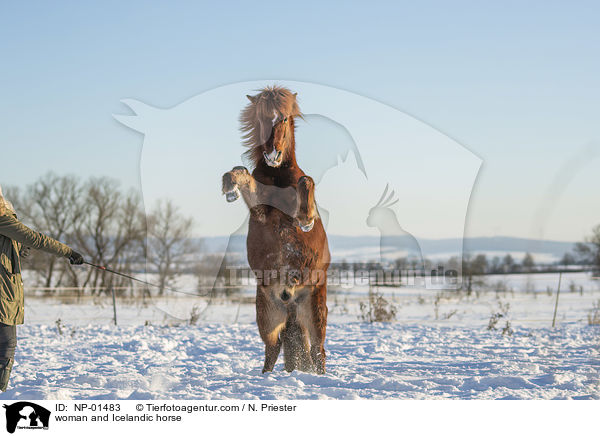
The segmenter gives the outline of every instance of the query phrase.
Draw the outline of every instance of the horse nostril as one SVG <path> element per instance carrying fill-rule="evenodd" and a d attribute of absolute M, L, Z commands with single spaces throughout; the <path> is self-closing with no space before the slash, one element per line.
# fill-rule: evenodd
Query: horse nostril
<path fill-rule="evenodd" d="M 288 290 L 284 290 L 281 295 L 281 299 L 284 301 L 288 301 L 289 300 L 291 296 L 287 291 Z"/>

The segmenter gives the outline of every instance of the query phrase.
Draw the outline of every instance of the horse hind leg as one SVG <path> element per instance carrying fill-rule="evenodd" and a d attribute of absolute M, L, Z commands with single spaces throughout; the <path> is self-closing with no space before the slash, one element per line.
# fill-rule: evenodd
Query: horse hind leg
<path fill-rule="evenodd" d="M 302 332 L 300 353 L 299 354 L 299 362 L 298 369 L 303 372 L 312 373 L 315 369 L 314 363 L 310 353 L 310 347 L 307 333 L 303 330 Z"/>
<path fill-rule="evenodd" d="M 279 336 L 285 322 L 285 312 L 279 310 L 271 305 L 265 295 L 265 290 L 258 289 L 256 301 L 257 317 L 257 322 L 261 338 L 265 345 L 265 357 L 263 369 L 263 373 L 272 371 L 279 355 L 282 343 Z"/>
<path fill-rule="evenodd" d="M 263 373 L 272 371 L 279 355 L 281 346 L 281 342 L 278 338 L 275 344 L 265 344 L 265 358 L 264 365 L 262 371 Z"/>
<path fill-rule="evenodd" d="M 284 369 L 288 372 L 292 372 L 297 368 L 298 364 L 298 355 L 297 344 L 294 337 L 295 333 L 293 327 L 294 326 L 287 326 L 282 331 L 281 336 L 283 348 L 284 358 Z"/>
<path fill-rule="evenodd" d="M 326 331 L 328 309 L 326 303 L 326 284 L 322 284 L 316 288 L 311 300 L 312 321 L 311 330 L 311 356 L 315 366 L 315 371 L 319 374 L 325 374 L 326 353 L 324 347 Z"/>
<path fill-rule="evenodd" d="M 295 310 L 291 310 L 284 328 L 281 333 L 281 337 L 284 353 L 284 369 L 289 372 L 297 369 L 304 372 L 314 372 L 314 367 L 309 350 L 308 335 L 305 329 L 299 323 L 296 318 Z"/>
<path fill-rule="evenodd" d="M 296 323 L 286 326 L 286 327 L 282 332 L 282 343 L 284 351 L 284 368 L 287 372 L 291 372 L 296 369 L 305 372 L 314 372 L 314 366 L 307 346 L 305 343 L 305 337 L 300 326 Z"/>

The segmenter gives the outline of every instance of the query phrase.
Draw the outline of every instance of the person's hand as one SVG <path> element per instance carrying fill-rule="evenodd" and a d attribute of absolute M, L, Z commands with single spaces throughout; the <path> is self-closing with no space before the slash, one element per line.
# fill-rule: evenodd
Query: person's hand
<path fill-rule="evenodd" d="M 22 246 L 20 251 L 19 255 L 21 258 L 25 258 L 29 256 L 31 248 L 31 247 Z"/>
<path fill-rule="evenodd" d="M 84 263 L 84 259 L 82 255 L 77 252 L 73 250 L 69 258 L 70 264 L 73 265 L 80 265 Z"/>

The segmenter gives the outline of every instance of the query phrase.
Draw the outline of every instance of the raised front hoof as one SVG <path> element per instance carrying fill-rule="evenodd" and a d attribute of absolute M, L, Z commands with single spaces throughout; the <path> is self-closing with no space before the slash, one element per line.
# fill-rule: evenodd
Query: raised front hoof
<path fill-rule="evenodd" d="M 232 190 L 237 186 L 235 174 L 231 171 L 224 174 L 223 173 L 222 180 L 222 192 L 224 193 Z"/>
<path fill-rule="evenodd" d="M 240 196 L 240 192 L 239 187 L 236 181 L 237 177 L 234 170 L 231 171 L 224 174 L 222 178 L 222 191 L 226 198 L 226 202 L 232 202 L 237 200 Z"/>
<path fill-rule="evenodd" d="M 238 187 L 236 186 L 235 188 L 230 191 L 226 192 L 225 193 L 226 201 L 231 203 L 232 202 L 236 201 L 240 196 L 240 192 Z"/>
<path fill-rule="evenodd" d="M 310 232 L 313 229 L 315 221 L 313 218 L 312 220 L 305 224 L 300 223 L 299 226 L 302 231 L 306 233 L 306 232 Z"/>

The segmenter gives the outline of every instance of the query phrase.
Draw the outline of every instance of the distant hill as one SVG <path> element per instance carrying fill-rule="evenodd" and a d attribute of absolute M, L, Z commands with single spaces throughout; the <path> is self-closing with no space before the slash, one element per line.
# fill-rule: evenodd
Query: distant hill
<path fill-rule="evenodd" d="M 489 257 L 503 256 L 509 253 L 518 261 L 528 252 L 532 254 L 536 262 L 547 263 L 558 261 L 566 252 L 571 251 L 575 243 L 571 242 L 541 240 L 499 236 L 497 237 L 484 237 L 464 238 L 464 245 L 462 240 L 457 238 L 439 239 L 419 239 L 423 256 L 432 259 L 444 259 L 454 255 L 464 246 L 464 251 L 474 254 L 484 253 Z M 334 262 L 338 262 L 342 260 L 351 261 L 361 261 L 376 260 L 379 256 L 379 237 L 373 236 L 354 236 L 328 235 L 331 254 Z M 230 250 L 244 257 L 246 252 L 246 235 L 238 235 L 231 238 L 224 236 L 202 238 L 204 250 L 211 253 L 217 253 L 224 252 L 229 242 Z M 401 248 L 407 236 L 397 236 L 387 240 L 386 245 L 396 245 Z M 384 253 L 384 258 L 391 260 L 402 256 L 402 251 L 392 251 Z"/>

